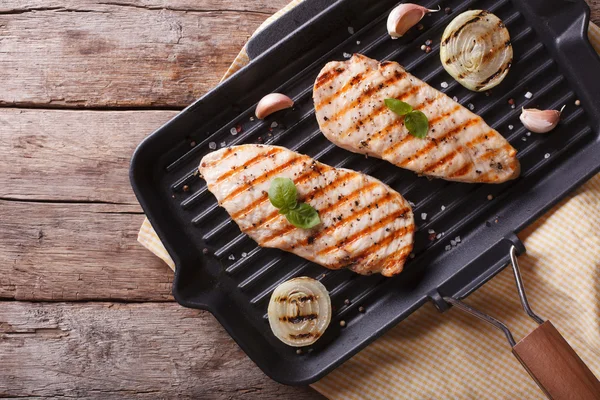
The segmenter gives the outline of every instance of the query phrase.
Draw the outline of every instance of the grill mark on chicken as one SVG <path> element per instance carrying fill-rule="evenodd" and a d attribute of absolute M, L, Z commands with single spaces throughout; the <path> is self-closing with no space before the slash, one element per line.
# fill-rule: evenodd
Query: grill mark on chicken
<path fill-rule="evenodd" d="M 323 195 L 326 194 L 326 190 L 330 191 L 339 186 L 352 179 L 354 177 L 350 174 L 347 174 L 340 178 L 339 175 L 332 181 L 323 187 L 314 189 L 308 194 L 304 197 L 314 201 L 315 198 L 319 198 Z M 285 228 L 274 232 L 269 236 L 264 239 L 266 244 L 267 243 L 276 238 L 287 234 L 288 233 L 297 229 L 294 225 L 290 225 Z M 274 219 L 280 215 L 278 211 L 271 214 L 265 223 L 258 225 L 261 226 Z M 339 201 L 333 204 L 331 208 L 335 209 L 336 204 L 340 202 Z M 321 213 L 321 212 L 317 207 L 317 212 Z M 292 245 L 297 245 L 297 242 Z"/>
<path fill-rule="evenodd" d="M 424 147 L 414 153 L 413 157 L 406 158 L 402 161 L 397 164 L 404 167 L 408 162 L 416 160 L 422 156 L 426 155 L 433 149 L 437 146 L 437 142 L 443 141 L 460 131 L 469 127 L 479 122 L 479 118 L 474 118 L 459 125 L 434 140 L 430 140 Z"/>
<path fill-rule="evenodd" d="M 217 179 L 217 183 L 219 183 L 247 168 L 261 161 L 266 157 L 269 157 L 276 154 L 280 152 L 280 150 L 276 148 L 269 150 L 266 154 L 258 155 L 248 160 L 241 165 L 236 167 L 231 168 L 230 170 L 223 174 Z"/>
<path fill-rule="evenodd" d="M 341 134 L 349 136 L 354 132 L 359 130 L 360 126 L 364 125 L 367 121 L 372 120 L 377 116 L 389 111 L 389 109 L 384 103 L 383 105 L 374 110 L 367 117 L 360 120 L 352 127 Z M 391 124 L 390 124 L 377 133 L 368 138 L 367 141 L 372 141 L 378 139 L 388 133 L 387 132 L 380 135 L 381 132 L 389 130 L 397 126 L 403 125 L 405 119 L 401 118 L 402 119 L 397 119 Z M 396 97 L 397 100 L 404 101 L 419 91 L 419 87 L 415 86 L 408 92 Z M 438 98 L 434 97 L 426 100 L 427 101 L 413 108 L 415 110 L 419 110 L 423 109 L 434 102 Z"/>
<path fill-rule="evenodd" d="M 326 194 L 325 190 L 329 191 L 333 190 L 339 186 L 342 185 L 353 178 L 352 174 L 347 174 L 340 178 L 339 175 L 332 181 L 323 187 L 319 188 L 313 188 L 305 197 L 305 199 L 313 200 L 320 197 L 324 194 Z M 268 236 L 264 239 L 266 243 L 278 237 L 286 234 L 290 232 L 296 228 L 292 225 L 285 228 L 278 231 L 274 231 L 270 236 Z M 265 221 L 258 225 L 248 229 L 257 229 L 274 220 L 280 215 L 277 210 L 269 215 Z M 317 209 L 318 213 L 320 211 Z"/>
<path fill-rule="evenodd" d="M 275 231 L 270 235 L 264 238 L 264 243 L 268 243 L 274 239 L 278 238 L 287 234 L 297 229 L 294 225 L 289 225 L 284 228 L 278 231 Z M 289 245 L 288 244 L 288 248 L 291 248 L 297 245 L 298 245 L 298 243 L 294 243 Z M 278 212 L 276 216 L 279 216 Z"/>
<path fill-rule="evenodd" d="M 313 200 L 320 197 L 325 194 L 326 190 L 330 190 L 344 184 L 353 178 L 350 174 L 344 174 L 341 178 L 338 174 L 334 180 L 330 182 L 326 185 L 311 192 L 305 196 L 305 199 Z"/>
<path fill-rule="evenodd" d="M 374 211 L 375 207 L 370 206 L 372 205 L 367 205 L 367 206 L 346 216 L 339 219 L 332 225 L 311 237 L 311 241 L 315 241 L 323 236 L 331 233 L 335 231 L 338 227 L 342 226 L 355 219 L 360 218 L 364 215 Z M 391 201 L 392 197 L 391 193 L 387 193 L 376 201 L 377 207 L 381 207 Z M 322 215 L 321 210 L 318 214 Z"/>
<path fill-rule="evenodd" d="M 508 163 L 507 164 L 508 169 L 512 170 L 513 169 L 520 169 L 520 165 L 515 162 L 514 159 L 509 159 Z M 514 149 L 513 150 L 516 154 L 516 152 Z"/>
<path fill-rule="evenodd" d="M 509 149 L 505 147 L 501 148 L 491 149 L 488 151 L 479 156 L 478 159 L 483 161 L 492 159 L 497 156 L 505 152 L 509 151 Z"/>
<path fill-rule="evenodd" d="M 451 174 L 450 177 L 454 178 L 463 176 L 470 172 L 472 169 L 474 164 L 468 163 L 456 171 Z"/>
<path fill-rule="evenodd" d="M 357 124 L 347 131 L 343 133 L 349 136 L 355 131 L 357 131 L 356 126 L 362 126 L 364 123 L 385 112 L 390 112 L 389 108 L 384 104 L 376 109 L 365 118 L 359 120 Z M 411 96 L 418 92 L 419 88 L 415 86 L 407 92 L 397 97 L 394 98 L 401 101 L 407 100 Z M 414 109 L 420 109 L 418 108 L 423 107 L 431 103 L 426 103 Z M 370 138 L 375 140 L 375 135 Z M 432 99 L 431 102 L 432 102 L 436 99 Z"/>
<path fill-rule="evenodd" d="M 354 200 L 364 193 L 374 188 L 378 184 L 371 183 L 351 193 L 340 200 L 320 209 L 316 207 L 317 211 L 323 220 L 324 215 L 334 213 L 336 209 L 349 202 Z M 275 238 L 286 234 L 297 229 L 292 226 L 286 228 L 278 231 L 265 240 L 269 241 Z M 251 228 L 252 229 L 256 229 L 270 222 L 280 216 L 279 212 L 276 211 L 269 215 L 267 219 L 261 224 Z M 307 238 L 307 244 L 312 244 L 310 242 L 314 242 L 317 236 L 323 236 L 321 235 L 315 235 Z M 311 197 L 310 193 L 305 197 Z"/>
<path fill-rule="evenodd" d="M 385 246 L 389 245 L 395 240 L 400 237 L 404 236 L 404 234 L 414 231 L 414 226 L 404 228 L 402 231 L 395 231 L 394 233 L 387 236 L 381 241 L 368 248 L 363 251 L 358 255 L 347 260 L 343 263 L 342 263 L 330 268 L 335 269 L 342 268 L 346 266 L 351 266 L 357 263 L 367 255 L 375 253 Z M 406 252 L 408 255 L 412 251 L 413 245 L 412 243 L 395 252 L 398 253 L 402 253 Z M 390 275 L 384 275 L 387 276 L 392 276 Z"/>
<path fill-rule="evenodd" d="M 481 174 L 480 177 L 481 181 L 484 182 L 489 182 L 494 180 L 497 173 L 497 172 L 498 171 L 490 170 L 486 172 Z"/>
<path fill-rule="evenodd" d="M 295 157 L 280 165 L 276 168 L 265 173 L 257 177 L 251 182 L 240 186 L 234 190 L 223 199 L 222 203 L 229 201 L 244 191 L 258 184 L 288 168 L 296 164 L 302 159 L 306 159 L 309 157 L 303 157 Z"/>
<path fill-rule="evenodd" d="M 360 127 L 368 121 L 385 112 L 389 112 L 388 106 L 384 105 L 376 109 L 371 113 L 367 117 L 360 120 L 352 127 L 348 130 L 342 134 L 349 136 L 360 129 Z M 395 99 L 403 101 L 418 92 L 418 88 L 416 87 L 407 92 Z M 369 140 L 373 140 L 377 138 L 377 134 L 374 135 L 367 139 Z M 403 125 L 403 119 L 401 120 L 396 120 L 392 125 L 398 122 Z M 422 105 L 424 106 L 429 103 Z M 414 109 L 419 109 L 418 107 Z"/>
<path fill-rule="evenodd" d="M 322 220 L 326 214 L 331 214 L 335 212 L 337 208 L 348 202 L 353 200 L 365 192 L 371 189 L 374 185 L 367 185 L 354 192 L 351 193 L 347 196 L 323 208 L 315 207 Z M 332 190 L 329 186 L 335 184 L 335 188 L 345 181 L 338 179 L 329 185 L 312 192 L 305 196 L 313 201 L 315 197 L 319 197 L 324 193 L 325 189 Z M 273 232 L 269 237 L 265 238 L 265 242 L 268 242 L 278 237 L 280 237 L 298 229 L 292 225 L 291 225 L 283 229 Z M 275 212 L 269 216 L 270 217 L 259 226 L 263 225 L 271 221 L 280 215 L 278 212 Z M 349 219 L 342 219 L 338 226 L 349 220 L 359 218 L 357 215 L 351 214 Z M 311 240 L 313 241 L 322 236 L 320 233 L 315 235 L 311 236 Z M 370 208 L 366 208 L 367 211 L 371 211 L 372 207 Z M 299 243 L 295 243 L 290 246 L 295 246 Z"/>
<path fill-rule="evenodd" d="M 268 194 L 264 194 L 262 196 L 243 209 L 231 215 L 232 219 L 238 218 L 250 212 L 254 209 L 259 206 L 264 202 L 269 201 Z M 311 170 L 300 175 L 298 178 L 294 179 L 294 184 L 298 185 L 319 175 L 320 173 L 319 171 Z"/>
<path fill-rule="evenodd" d="M 402 94 L 393 98 L 397 100 L 403 101 L 408 99 L 411 96 L 417 93 L 418 93 L 421 88 L 418 86 L 413 86 L 413 87 L 409 89 L 409 91 Z M 381 110 L 385 110 L 388 108 L 387 107 L 384 102 L 384 105 L 378 109 L 376 109 L 376 111 Z"/>
<path fill-rule="evenodd" d="M 381 131 L 377 132 L 373 137 L 373 140 L 377 139 L 382 138 L 387 134 L 391 132 L 393 128 L 401 126 L 404 124 L 404 120 L 403 118 L 397 119 L 391 124 L 387 126 Z M 451 110 L 451 111 L 441 115 L 437 116 L 429 121 L 429 125 L 432 126 L 436 123 L 445 118 L 451 116 L 454 112 L 460 108 L 460 105 Z M 406 137 L 399 142 L 392 145 L 389 149 L 399 147 L 403 144 L 415 138 L 411 135 L 405 132 Z M 422 110 L 427 106 L 433 103 L 438 97 L 428 99 L 425 103 L 424 103 L 413 109 Z"/>
<path fill-rule="evenodd" d="M 412 246 L 408 246 L 399 250 L 395 253 L 390 256 L 386 262 L 386 266 L 384 268 L 382 272 L 385 276 L 391 276 L 399 274 L 403 270 L 403 266 L 402 268 L 396 268 L 394 267 L 399 264 L 402 265 L 409 256 L 412 250 Z M 386 273 L 389 268 L 395 268 L 395 269 L 391 274 L 387 275 Z"/>
<path fill-rule="evenodd" d="M 378 84 L 370 87 L 366 90 L 362 91 L 360 95 L 354 100 L 338 111 L 327 120 L 323 122 L 323 125 L 326 125 L 337 119 L 345 114 L 350 110 L 356 107 L 364 101 L 364 99 L 369 97 L 380 90 L 385 86 L 392 85 L 404 78 L 407 74 L 397 71 L 393 76 Z"/>
<path fill-rule="evenodd" d="M 485 121 L 440 92 L 406 72 L 399 64 L 391 61 L 381 63 L 356 53 L 350 60 L 342 62 L 331 62 L 324 67 L 323 72 L 341 67 L 345 68 L 347 72 L 321 89 L 315 88 L 313 96 L 316 104 L 330 98 L 332 93 L 345 86 L 350 78 L 361 73 L 370 78 L 359 87 L 354 86 L 341 96 L 333 96 L 329 103 L 315 113 L 322 131 L 329 140 L 350 151 L 384 159 L 396 165 L 421 174 L 464 182 L 479 182 L 486 181 L 498 183 L 516 178 L 520 172 L 519 163 L 515 156 L 516 152 L 499 133 L 487 125 Z M 398 93 L 412 93 L 408 100 L 415 110 L 424 110 L 428 118 L 430 128 L 426 139 L 413 138 L 404 125 L 404 118 L 384 113 L 388 110 L 384 103 L 385 98 L 393 97 Z M 488 175 L 490 164 L 477 158 L 484 153 L 501 147 L 499 155 L 505 165 L 504 169 Z M 422 170 L 460 146 L 456 159 L 460 158 L 460 166 L 450 162 L 431 171 Z M 368 99 L 363 95 L 369 85 L 387 81 L 397 75 L 405 76 L 393 85 L 382 85 L 381 90 L 367 91 Z M 458 125 L 471 120 L 472 128 L 455 129 Z M 473 140 L 480 135 L 489 136 L 485 139 Z M 464 167 L 462 163 L 473 163 L 471 168 Z M 426 146 L 426 158 L 421 150 Z M 455 174 L 457 168 L 465 174 Z M 374 77 L 368 72 L 380 73 Z M 426 106 L 422 107 L 421 103 L 431 103 Z M 444 132 L 451 132 L 447 137 Z M 335 119 L 330 118 L 334 113 Z"/>
<path fill-rule="evenodd" d="M 377 184 L 372 183 L 365 186 L 354 192 L 353 192 L 346 196 L 340 201 L 330 205 L 320 210 L 319 209 L 319 213 L 327 214 L 333 212 L 337 208 L 345 204 L 346 203 L 355 199 L 364 193 L 374 188 Z"/>
<path fill-rule="evenodd" d="M 342 246 L 345 246 L 354 242 L 359 239 L 384 227 L 398 218 L 404 217 L 410 210 L 410 208 L 404 208 L 398 210 L 391 214 L 386 216 L 382 219 L 358 232 L 355 233 L 338 242 L 333 245 L 321 250 L 316 254 L 320 255 L 330 253 L 338 249 Z"/>
<path fill-rule="evenodd" d="M 342 88 L 331 95 L 320 103 L 315 105 L 315 110 L 318 110 L 327 105 L 331 103 L 332 100 L 341 95 L 356 85 L 361 83 L 363 80 L 364 73 L 359 73 L 351 78 Z M 365 80 L 371 75 L 375 74 L 375 71 L 370 71 L 364 79 Z"/>
<path fill-rule="evenodd" d="M 382 139 L 388 134 L 395 128 L 397 128 L 403 125 L 404 123 L 404 119 L 402 118 L 396 118 L 392 123 L 387 125 L 382 129 L 370 137 L 371 140 L 374 141 L 381 139 Z"/>
<path fill-rule="evenodd" d="M 384 150 L 384 155 L 393 153 L 399 148 L 408 142 L 414 140 L 423 140 L 415 137 L 406 132 L 404 137 L 400 141 L 395 143 L 391 146 L 385 151 Z M 445 113 L 432 118 L 429 122 L 430 127 L 434 126 L 435 124 L 444 119 L 449 117 L 461 108 L 461 106 L 455 106 L 453 109 Z M 390 129 L 396 126 L 402 125 L 404 121 L 403 119 L 395 121 L 397 122 L 389 127 Z"/>
<path fill-rule="evenodd" d="M 355 260 L 350 268 L 361 274 L 381 273 L 386 277 L 402 271 L 404 260 L 398 250 L 413 243 L 414 222 L 412 210 L 407 202 L 396 192 L 380 181 L 355 171 L 333 168 L 278 146 L 280 153 L 274 158 L 265 157 L 263 163 L 257 163 L 237 175 L 235 179 L 218 179 L 224 174 L 229 172 L 232 163 L 218 163 L 209 168 L 203 167 L 224 156 L 226 149 L 218 150 L 205 156 L 200 164 L 200 171 L 210 191 L 215 194 L 221 206 L 225 208 L 243 232 L 263 246 L 286 250 L 331 269 L 348 265 L 349 260 Z M 318 210 L 322 223 L 309 230 L 296 228 L 270 204 L 265 190 L 270 180 L 276 177 L 292 178 L 297 186 L 299 201 L 306 201 Z M 251 160 L 259 154 L 265 155 L 276 146 L 242 145 L 233 147 L 241 160 Z M 341 239 L 354 240 L 341 251 L 320 255 L 319 251 L 332 245 Z M 375 253 L 364 256 L 365 249 L 377 249 Z M 399 239 L 392 241 L 383 237 L 391 235 Z M 287 323 L 308 323 L 293 319 Z M 353 218 L 361 218 L 362 222 L 353 222 Z M 267 221 L 271 216 L 275 219 L 272 224 Z M 255 185 L 253 190 L 247 190 L 249 185 Z M 227 198 L 238 196 L 233 201 Z M 314 195 L 314 201 L 308 198 Z M 398 218 L 391 220 L 389 216 Z"/>
<path fill-rule="evenodd" d="M 202 166 L 203 167 L 211 167 L 228 159 L 233 155 L 235 154 L 235 153 L 232 148 L 227 148 L 227 151 L 223 153 L 222 157 L 216 160 L 215 160 L 208 162 L 204 162 Z"/>
<path fill-rule="evenodd" d="M 469 141 L 466 145 L 466 147 L 471 148 L 473 148 L 478 145 L 488 140 L 491 135 L 491 133 L 486 132 L 486 133 L 478 135 L 473 139 Z"/>
<path fill-rule="evenodd" d="M 428 165 L 423 168 L 423 173 L 428 173 L 433 171 L 443 166 L 453 160 L 458 154 L 461 150 L 460 147 L 458 150 L 454 150 L 447 154 L 439 160 L 437 160 L 434 162 Z"/>
<path fill-rule="evenodd" d="M 267 192 L 264 192 L 263 195 L 248 206 L 238 212 L 231 215 L 232 218 L 237 218 L 251 211 L 256 207 L 269 200 Z M 320 168 L 312 168 L 308 171 L 303 173 L 299 176 L 293 179 L 294 183 L 298 185 L 317 177 L 321 174 Z M 270 217 L 274 215 L 276 216 L 279 213 L 273 213 Z"/>
<path fill-rule="evenodd" d="M 457 105 L 449 111 L 442 114 L 436 116 L 430 120 L 429 121 L 429 125 L 432 126 L 442 120 L 451 116 L 456 112 L 461 109 L 461 105 Z"/>
<path fill-rule="evenodd" d="M 247 231 L 257 230 L 260 228 L 262 228 L 276 219 L 281 215 L 278 211 L 274 211 L 266 217 L 266 219 L 260 223 L 248 228 Z M 278 235 L 273 235 L 264 239 L 265 243 L 276 237 Z"/>
<path fill-rule="evenodd" d="M 324 85 L 335 79 L 338 75 L 342 74 L 345 70 L 344 68 L 337 68 L 333 70 L 325 72 L 325 73 L 319 75 L 316 82 L 315 87 L 319 88 Z"/>

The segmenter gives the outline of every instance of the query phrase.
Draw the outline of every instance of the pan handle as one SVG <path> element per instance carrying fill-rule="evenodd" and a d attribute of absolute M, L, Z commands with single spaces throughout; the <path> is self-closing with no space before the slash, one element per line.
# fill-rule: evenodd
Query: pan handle
<path fill-rule="evenodd" d="M 492 325 L 503 332 L 512 348 L 512 352 L 548 398 L 555 400 L 600 400 L 600 382 L 550 321 L 545 321 L 532 310 L 527 299 L 518 264 L 516 247 L 512 246 L 510 250 L 511 263 L 522 306 L 528 315 L 540 325 L 523 339 L 516 343 L 508 327 L 500 321 L 456 299 L 449 297 L 444 297 L 445 301 L 470 314 Z"/>
<path fill-rule="evenodd" d="M 512 352 L 546 395 L 548 398 L 558 400 L 565 399 L 596 400 L 600 399 L 600 383 L 594 375 L 550 321 L 545 321 L 532 332 L 520 341 L 513 347 Z"/>
<path fill-rule="evenodd" d="M 511 263 L 521 303 L 526 313 L 540 325 L 532 332 L 512 347 L 512 352 L 546 395 L 551 399 L 600 399 L 600 382 L 550 321 L 545 321 L 534 312 L 529 305 L 519 267 L 516 249 L 513 245 L 510 250 Z"/>

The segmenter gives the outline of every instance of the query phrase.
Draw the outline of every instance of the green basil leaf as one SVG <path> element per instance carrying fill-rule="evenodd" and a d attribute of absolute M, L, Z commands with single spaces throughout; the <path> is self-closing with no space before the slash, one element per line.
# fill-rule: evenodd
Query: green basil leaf
<path fill-rule="evenodd" d="M 412 111 L 405 116 L 405 125 L 411 135 L 421 139 L 426 137 L 429 130 L 429 122 L 426 116 L 423 112 L 419 111 Z"/>
<path fill-rule="evenodd" d="M 280 215 L 286 215 L 289 211 L 290 209 L 286 207 L 283 207 L 278 210 Z"/>
<path fill-rule="evenodd" d="M 276 178 L 272 180 L 268 193 L 269 199 L 272 205 L 277 208 L 282 210 L 295 208 L 297 205 L 297 190 L 293 181 L 288 178 Z"/>
<path fill-rule="evenodd" d="M 386 106 L 392 111 L 397 114 L 401 116 L 407 115 L 409 113 L 413 111 L 413 107 L 408 104 L 402 101 L 392 98 L 388 98 L 384 100 Z"/>
<path fill-rule="evenodd" d="M 286 215 L 287 220 L 296 227 L 304 229 L 309 229 L 314 227 L 320 223 L 320 218 L 317 211 L 313 207 L 308 204 L 304 203 L 300 203 L 294 208 L 290 209 Z"/>

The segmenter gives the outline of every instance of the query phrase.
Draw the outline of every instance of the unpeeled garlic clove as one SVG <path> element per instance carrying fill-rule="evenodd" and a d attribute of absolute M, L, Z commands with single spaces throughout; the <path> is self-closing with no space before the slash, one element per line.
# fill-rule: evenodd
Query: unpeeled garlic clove
<path fill-rule="evenodd" d="M 391 11 L 388 17 L 387 24 L 388 32 L 393 40 L 403 36 L 408 30 L 419 22 L 427 12 L 438 12 L 441 8 L 437 10 L 428 9 L 420 5 L 409 3 L 405 3 L 399 5 Z"/>
<path fill-rule="evenodd" d="M 272 93 L 263 97 L 259 102 L 256 108 L 255 114 L 258 119 L 264 119 L 269 115 L 273 113 L 287 108 L 291 108 L 294 104 L 293 100 L 287 96 L 279 93 Z"/>
<path fill-rule="evenodd" d="M 528 109 L 523 108 L 520 119 L 524 126 L 530 131 L 536 133 L 546 133 L 552 130 L 556 127 L 560 120 L 562 109 L 560 111 L 556 110 L 550 110 Z"/>

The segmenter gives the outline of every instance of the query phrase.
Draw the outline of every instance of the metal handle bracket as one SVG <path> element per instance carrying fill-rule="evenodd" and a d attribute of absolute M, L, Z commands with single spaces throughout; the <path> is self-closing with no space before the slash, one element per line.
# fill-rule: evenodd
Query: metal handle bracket
<path fill-rule="evenodd" d="M 503 332 L 512 348 L 517 344 L 510 330 L 505 324 L 493 317 L 468 305 L 465 303 L 452 297 L 443 297 L 444 301 L 486 322 Z M 518 258 L 517 249 L 513 244 L 509 251 L 513 272 L 521 304 L 526 313 L 539 325 L 543 324 L 545 321 L 533 311 L 528 301 L 518 263 Z"/>

